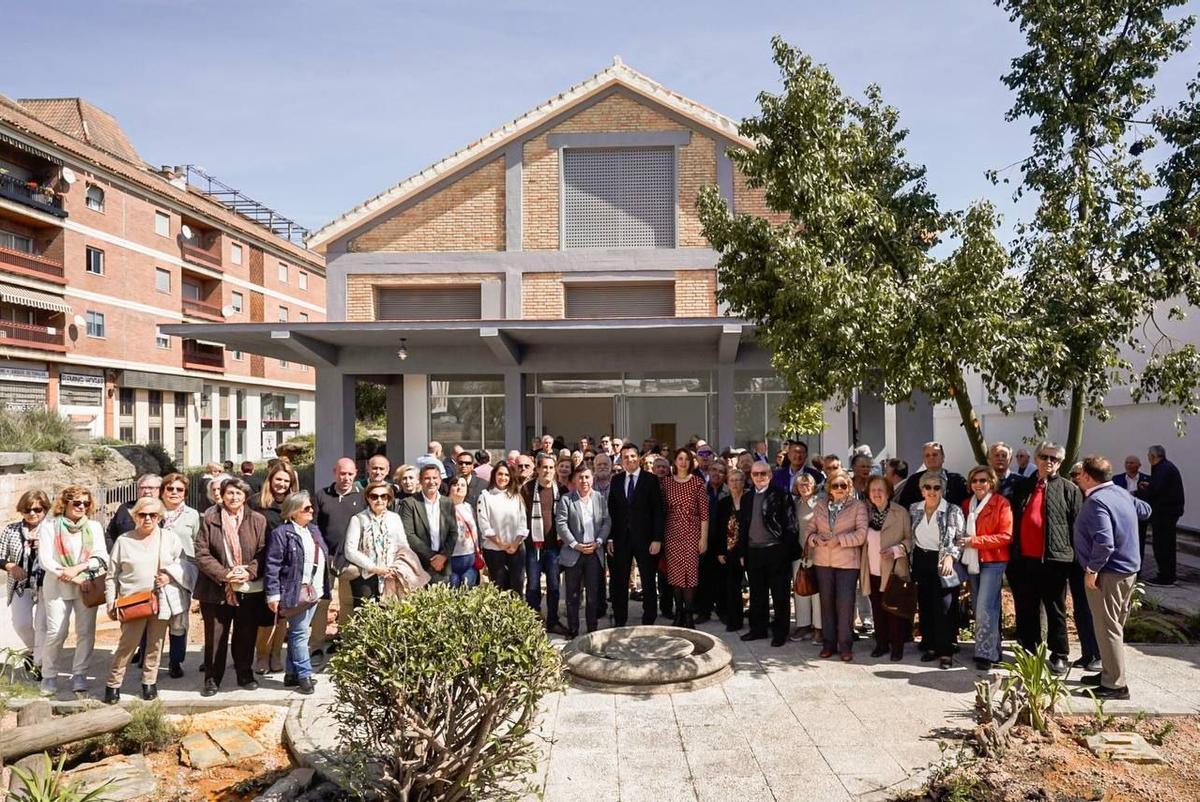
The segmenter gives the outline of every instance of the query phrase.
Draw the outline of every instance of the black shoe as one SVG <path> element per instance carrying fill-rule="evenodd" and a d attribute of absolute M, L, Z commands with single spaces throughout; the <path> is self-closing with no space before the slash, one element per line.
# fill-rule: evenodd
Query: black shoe
<path fill-rule="evenodd" d="M 335 654 L 338 648 L 338 642 L 331 640 L 326 643 L 325 649 L 325 653 L 327 656 L 331 656 Z"/>
<path fill-rule="evenodd" d="M 925 651 L 920 658 L 921 662 L 931 662 L 937 659 L 937 654 L 933 651 Z"/>
<path fill-rule="evenodd" d="M 1049 663 L 1051 673 L 1057 676 L 1063 676 L 1069 672 L 1069 667 L 1064 657 L 1052 657 Z"/>
<path fill-rule="evenodd" d="M 156 684 L 142 684 L 142 700 L 149 701 L 156 699 L 158 697 Z"/>
<path fill-rule="evenodd" d="M 631 601 L 643 601 L 644 597 L 643 592 L 638 590 L 630 591 L 629 597 Z"/>
<path fill-rule="evenodd" d="M 556 620 L 546 626 L 546 631 L 551 634 L 556 634 L 564 636 L 568 636 L 570 634 L 566 627 Z"/>
<path fill-rule="evenodd" d="M 751 641 L 765 639 L 769 636 L 764 632 L 758 632 L 750 631 L 740 636 L 741 641 Z"/>
<path fill-rule="evenodd" d="M 218 690 L 218 685 L 213 679 L 205 679 L 204 685 L 201 694 L 204 697 L 210 697 L 215 695 Z"/>
<path fill-rule="evenodd" d="M 283 683 L 284 687 L 296 687 L 299 683 L 298 675 L 289 673 L 284 675 Z"/>
<path fill-rule="evenodd" d="M 308 677 L 298 678 L 296 686 L 298 692 L 305 695 L 311 695 L 314 691 L 314 681 Z"/>
<path fill-rule="evenodd" d="M 889 647 L 885 646 L 876 646 L 876 648 L 871 651 L 870 655 L 872 658 L 876 658 L 880 657 L 889 652 Z"/>
<path fill-rule="evenodd" d="M 566 630 L 566 637 L 572 640 L 578 637 L 578 630 Z"/>
<path fill-rule="evenodd" d="M 169 677 L 177 679 L 184 676 L 184 672 L 182 666 L 178 664 L 174 664 L 170 666 L 169 673 Z"/>
<path fill-rule="evenodd" d="M 943 670 L 947 670 L 951 668 L 953 663 L 952 657 L 944 656 L 939 659 L 939 669 Z"/>
<path fill-rule="evenodd" d="M 726 623 L 726 632 L 737 632 L 742 628 L 742 624 Z"/>
<path fill-rule="evenodd" d="M 1088 686 L 1101 687 L 1101 673 L 1097 673 L 1081 677 L 1080 682 L 1084 685 Z"/>
<path fill-rule="evenodd" d="M 902 660 L 903 656 L 903 651 L 892 651 L 890 655 L 890 660 L 893 662 L 898 662 Z"/>
<path fill-rule="evenodd" d="M 1174 586 L 1176 583 L 1174 579 L 1168 579 L 1160 576 L 1150 579 L 1146 579 L 1145 583 L 1149 585 L 1165 587 Z"/>
<path fill-rule="evenodd" d="M 1100 699 L 1107 699 L 1126 700 L 1130 699 L 1130 693 L 1127 686 L 1119 688 L 1110 688 L 1103 686 L 1098 686 L 1093 692 L 1096 697 Z"/>
<path fill-rule="evenodd" d="M 977 670 L 982 671 L 991 671 L 993 663 L 990 660 L 982 658 L 975 658 L 974 662 Z"/>
<path fill-rule="evenodd" d="M 245 681 L 238 683 L 238 687 L 244 690 L 253 691 L 259 688 L 258 682 L 254 678 L 250 678 Z"/>
<path fill-rule="evenodd" d="M 1080 668 L 1085 671 L 1096 672 L 1100 670 L 1102 666 L 1101 661 L 1099 657 L 1090 657 L 1085 655 L 1071 663 L 1071 667 Z"/>
<path fill-rule="evenodd" d="M 787 635 L 783 636 L 773 636 L 771 639 L 771 647 L 780 647 L 784 645 L 787 641 Z"/>
<path fill-rule="evenodd" d="M 695 617 L 693 622 L 693 626 L 699 626 L 707 623 L 712 620 L 711 615 L 707 614 L 702 614 Z"/>
<path fill-rule="evenodd" d="M 119 688 L 106 687 L 103 702 L 110 705 L 119 703 L 120 699 L 120 693 Z"/>

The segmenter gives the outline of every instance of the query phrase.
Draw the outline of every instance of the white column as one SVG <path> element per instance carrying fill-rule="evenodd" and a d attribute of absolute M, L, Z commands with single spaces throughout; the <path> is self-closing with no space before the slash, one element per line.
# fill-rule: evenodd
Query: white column
<path fill-rule="evenodd" d="M 186 422 L 185 443 L 185 453 L 183 461 L 187 466 L 202 465 L 200 415 L 199 411 L 201 392 L 188 393 L 189 401 L 185 418 Z"/>
<path fill-rule="evenodd" d="M 404 461 L 411 463 L 425 453 L 430 436 L 429 421 L 428 378 L 426 374 L 405 374 L 403 378 L 404 420 Z"/>
<path fill-rule="evenodd" d="M 299 434 L 310 434 L 316 432 L 316 412 L 315 397 L 313 393 L 305 394 L 301 393 L 299 399 L 299 419 L 300 423 Z"/>
<path fill-rule="evenodd" d="M 149 416 L 148 391 L 144 389 L 135 389 L 134 416 L 134 442 L 144 444 L 149 441 Z"/>
<path fill-rule="evenodd" d="M 244 459 L 258 462 L 263 458 L 262 447 L 262 418 L 261 391 L 256 389 L 247 390 L 245 402 L 246 432 L 246 451 Z"/>
<path fill-rule="evenodd" d="M 226 452 L 221 437 L 221 411 L 219 386 L 215 383 L 211 385 L 210 406 L 210 418 L 212 427 L 211 440 L 213 449 L 211 460 L 218 463 L 224 461 Z"/>
<path fill-rule="evenodd" d="M 165 451 L 177 461 L 182 462 L 182 455 L 174 453 L 175 416 L 174 401 L 174 393 L 170 391 L 162 391 L 162 419 L 161 423 L 162 433 L 162 444 Z"/>
<path fill-rule="evenodd" d="M 831 400 L 823 403 L 823 414 L 825 421 L 829 424 L 821 436 L 821 449 L 824 455 L 836 455 L 842 460 L 843 466 L 848 468 L 848 456 L 852 446 L 852 437 L 848 407 L 844 406 L 839 410 Z"/>

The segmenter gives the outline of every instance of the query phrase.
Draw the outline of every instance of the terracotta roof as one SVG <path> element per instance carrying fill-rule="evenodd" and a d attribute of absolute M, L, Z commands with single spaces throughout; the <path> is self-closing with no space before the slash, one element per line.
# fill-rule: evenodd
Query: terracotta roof
<path fill-rule="evenodd" d="M 622 86 L 650 100 L 664 105 L 728 139 L 748 147 L 754 145 L 738 133 L 738 122 L 671 90 L 653 79 L 623 63 L 618 56 L 611 65 L 447 157 L 427 167 L 336 218 L 313 232 L 306 241 L 311 249 L 322 252 L 331 241 L 358 227 L 419 191 L 497 150 L 505 143 L 582 101 L 614 85 Z"/>
<path fill-rule="evenodd" d="M 18 99 L 18 103 L 35 116 L 60 131 L 128 161 L 140 163 L 141 159 L 118 123 L 110 114 L 81 98 L 50 98 L 46 99 Z"/>
<path fill-rule="evenodd" d="M 115 153 L 47 122 L 24 104 L 0 94 L 0 123 L 56 148 L 82 162 L 113 174 L 200 216 L 209 218 L 217 225 L 236 233 L 243 239 L 267 245 L 324 274 L 324 260 L 322 256 L 286 240 L 234 212 L 207 195 L 174 186 L 139 159 L 131 147 L 133 159 Z M 57 106 L 53 115 L 56 122 L 70 123 L 70 115 Z M 121 132 L 112 117 L 87 103 L 89 108 L 111 121 L 116 131 Z M 79 119 L 89 120 L 88 129 L 92 128 L 91 119 L 86 113 Z M 94 131 L 89 135 L 99 137 L 101 132 Z"/>

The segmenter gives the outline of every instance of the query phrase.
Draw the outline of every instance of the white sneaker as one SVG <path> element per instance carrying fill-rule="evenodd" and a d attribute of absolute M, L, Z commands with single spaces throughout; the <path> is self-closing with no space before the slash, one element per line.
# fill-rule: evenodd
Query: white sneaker
<path fill-rule="evenodd" d="M 39 690 L 42 695 L 52 697 L 57 695 L 57 680 L 49 678 L 44 678 L 40 684 Z"/>

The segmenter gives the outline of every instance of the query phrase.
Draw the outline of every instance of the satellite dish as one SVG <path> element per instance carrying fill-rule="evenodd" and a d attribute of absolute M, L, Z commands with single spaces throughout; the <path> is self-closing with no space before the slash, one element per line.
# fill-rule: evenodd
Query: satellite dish
<path fill-rule="evenodd" d="M 230 317 L 236 312 L 235 308 L 231 305 L 226 305 L 221 308 L 221 313 L 223 317 Z"/>
<path fill-rule="evenodd" d="M 181 226 L 181 233 L 185 239 L 192 239 L 193 233 L 189 226 L 185 224 Z"/>
<path fill-rule="evenodd" d="M 61 174 L 62 180 L 69 185 L 76 183 L 77 178 L 74 172 L 68 167 L 62 167 Z"/>
<path fill-rule="evenodd" d="M 73 324 L 78 327 L 82 327 L 86 326 L 86 320 L 83 316 L 79 315 L 75 315 L 72 320 Z"/>

